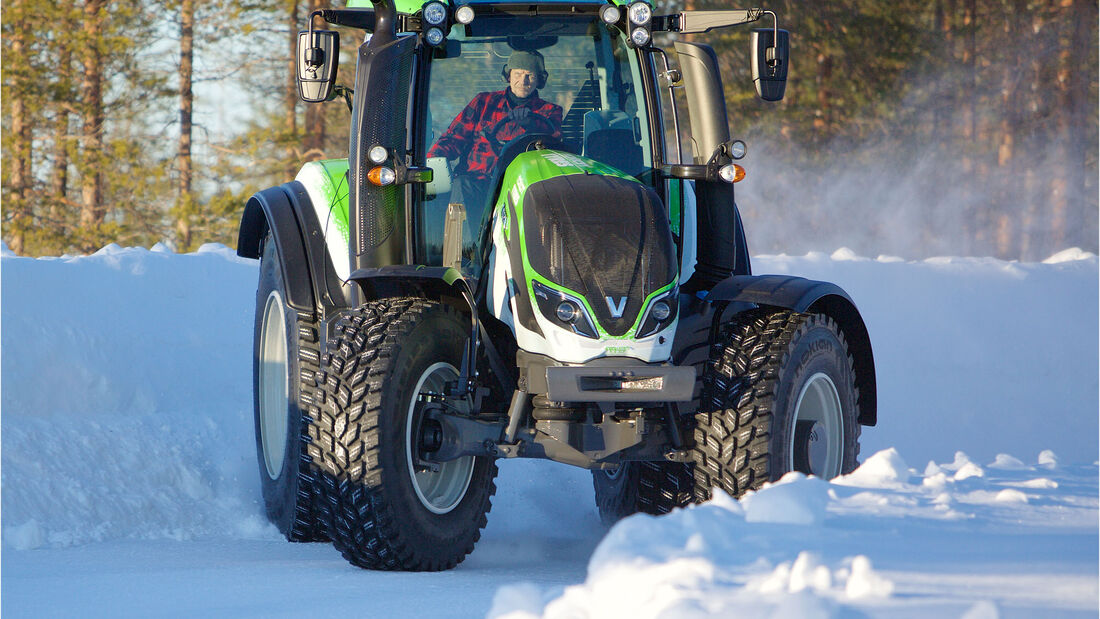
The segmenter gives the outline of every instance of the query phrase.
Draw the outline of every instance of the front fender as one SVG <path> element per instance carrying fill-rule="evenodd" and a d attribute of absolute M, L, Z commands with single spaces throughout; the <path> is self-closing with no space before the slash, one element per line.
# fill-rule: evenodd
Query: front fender
<path fill-rule="evenodd" d="M 779 307 L 801 313 L 819 313 L 830 317 L 837 323 L 845 337 L 853 361 L 860 404 L 859 423 L 873 427 L 877 422 L 877 387 L 872 347 L 866 326 L 857 308 L 847 293 L 836 284 L 783 275 L 738 275 L 729 277 L 714 286 L 704 299 L 708 302 L 749 303 L 761 306 Z"/>
<path fill-rule="evenodd" d="M 262 241 L 267 230 L 271 231 L 280 257 L 279 261 L 288 296 L 287 304 L 297 310 L 311 313 L 315 311 L 314 290 L 302 229 L 297 217 L 288 184 L 262 190 L 253 195 L 246 204 L 239 229 L 237 253 L 241 257 L 259 259 L 262 251 Z"/>

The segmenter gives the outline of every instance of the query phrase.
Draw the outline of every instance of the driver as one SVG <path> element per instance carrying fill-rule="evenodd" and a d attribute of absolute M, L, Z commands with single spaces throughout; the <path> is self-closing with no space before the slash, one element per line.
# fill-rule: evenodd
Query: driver
<path fill-rule="evenodd" d="M 545 132 L 552 127 L 552 137 L 559 138 L 563 115 L 562 107 L 539 98 L 537 89 L 545 85 L 548 76 L 542 54 L 536 51 L 513 51 L 502 71 L 502 76 L 509 85 L 504 91 L 478 93 L 466 106 L 429 150 L 427 156 L 460 160 L 455 172 L 455 181 L 468 210 L 480 209 L 484 206 L 489 181 L 497 161 L 498 155 L 485 134 L 501 123 L 493 138 L 502 145 L 530 131 Z M 535 114 L 542 118 L 530 118 Z"/>

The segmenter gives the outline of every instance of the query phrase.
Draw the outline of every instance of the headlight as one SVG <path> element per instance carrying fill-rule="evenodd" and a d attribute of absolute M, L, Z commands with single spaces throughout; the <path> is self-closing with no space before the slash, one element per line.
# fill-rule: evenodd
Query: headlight
<path fill-rule="evenodd" d="M 744 141 L 739 140 L 735 140 L 730 143 L 729 151 L 730 157 L 736 160 L 744 158 L 747 152 L 747 147 Z"/>
<path fill-rule="evenodd" d="M 601 20 L 608 25 L 616 24 L 621 19 L 621 11 L 617 6 L 609 4 L 601 8 L 600 13 Z"/>
<path fill-rule="evenodd" d="M 436 2 L 432 2 L 424 6 L 422 15 L 425 22 L 433 26 L 440 26 L 446 19 L 446 9 L 442 3 Z"/>
<path fill-rule="evenodd" d="M 644 28 L 636 28 L 631 33 L 630 38 L 635 45 L 639 47 L 645 46 L 650 41 L 650 34 L 648 30 Z"/>
<path fill-rule="evenodd" d="M 677 289 L 673 288 L 650 302 L 644 313 L 642 323 L 636 333 L 638 338 L 651 336 L 669 326 L 675 318 L 677 313 Z"/>
<path fill-rule="evenodd" d="M 458 8 L 455 13 L 455 19 L 460 23 L 465 25 L 470 23 L 474 20 L 475 14 L 473 8 L 465 5 Z"/>
<path fill-rule="evenodd" d="M 580 313 L 580 309 L 572 302 L 567 300 L 561 302 L 556 309 L 556 315 L 561 321 L 571 323 L 577 318 Z"/>
<path fill-rule="evenodd" d="M 379 165 L 385 162 L 388 156 L 387 150 L 383 146 L 377 145 L 370 148 L 368 152 L 368 159 L 373 163 Z"/>
<path fill-rule="evenodd" d="M 653 15 L 650 6 L 644 2 L 637 2 L 629 6 L 628 13 L 629 19 L 633 24 L 640 25 L 648 23 Z"/>
<path fill-rule="evenodd" d="M 540 313 L 549 321 L 559 327 L 588 338 L 599 339 L 595 326 L 584 307 L 582 301 L 572 295 L 554 289 L 535 280 L 532 284 L 535 305 Z"/>

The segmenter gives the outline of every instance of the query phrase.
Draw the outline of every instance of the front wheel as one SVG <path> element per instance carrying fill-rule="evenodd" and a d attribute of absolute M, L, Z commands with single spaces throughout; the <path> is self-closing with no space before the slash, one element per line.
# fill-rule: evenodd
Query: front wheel
<path fill-rule="evenodd" d="M 420 456 L 428 425 L 422 413 L 429 394 L 443 394 L 448 383 L 456 382 L 470 323 L 448 306 L 419 298 L 399 298 L 368 302 L 338 320 L 323 366 L 323 401 L 318 437 L 308 448 L 317 467 L 319 492 L 329 535 L 337 549 L 353 564 L 370 569 L 407 570 L 447 570 L 465 558 L 479 538 L 495 487 L 496 464 L 492 458 L 467 456 L 439 464 L 434 471 Z"/>
<path fill-rule="evenodd" d="M 842 333 L 835 322 L 826 316 L 762 308 L 738 316 L 715 343 L 705 378 L 702 405 L 696 419 L 693 454 L 696 501 L 706 501 L 715 487 L 737 497 L 793 470 L 827 479 L 855 470 L 859 451 L 858 396 L 852 362 Z"/>

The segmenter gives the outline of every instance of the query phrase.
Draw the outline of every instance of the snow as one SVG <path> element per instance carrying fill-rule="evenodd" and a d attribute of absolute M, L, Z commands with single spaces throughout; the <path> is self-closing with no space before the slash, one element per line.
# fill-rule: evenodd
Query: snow
<path fill-rule="evenodd" d="M 2 569 L 0 611 L 11 616 L 273 616 L 594 617 L 1006 617 L 1097 616 L 1098 604 L 1098 257 L 1072 248 L 1036 264 L 949 256 L 914 262 L 891 257 L 865 258 L 843 248 L 831 254 L 754 257 L 753 271 L 796 274 L 841 284 L 859 305 L 873 341 L 879 385 L 879 425 L 863 429 L 861 468 L 832 482 L 792 474 L 738 500 L 725 495 L 660 518 L 637 514 L 607 530 L 598 523 L 588 471 L 541 461 L 503 461 L 488 526 L 474 553 L 454 571 L 438 574 L 373 573 L 352 568 L 327 544 L 287 544 L 261 514 L 251 411 L 251 342 L 257 265 L 216 244 L 182 256 L 161 243 L 149 250 L 109 245 L 91 256 L 27 259 L 0 247 L 0 396 Z"/>

